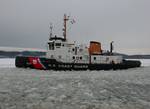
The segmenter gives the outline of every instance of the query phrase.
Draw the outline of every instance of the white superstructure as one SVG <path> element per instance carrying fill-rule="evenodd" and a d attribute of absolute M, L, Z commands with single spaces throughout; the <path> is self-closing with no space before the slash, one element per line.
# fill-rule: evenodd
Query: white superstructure
<path fill-rule="evenodd" d="M 69 43 L 66 39 L 66 23 L 69 19 L 70 18 L 65 15 L 64 16 L 64 30 L 63 28 L 64 33 L 63 34 L 64 38 L 55 36 L 50 38 L 48 42 L 48 50 L 46 56 L 46 58 L 52 59 L 56 59 L 58 62 L 69 63 L 77 63 L 94 64 L 111 64 L 109 63 L 117 64 L 121 63 L 123 59 L 122 60 L 122 56 L 116 56 L 112 55 L 112 45 L 111 48 L 110 52 L 106 54 L 104 54 L 102 49 L 101 48 L 101 44 L 99 42 L 93 41 L 90 42 L 90 46 L 82 45 L 84 44 L 78 45 L 74 42 L 75 43 Z"/>

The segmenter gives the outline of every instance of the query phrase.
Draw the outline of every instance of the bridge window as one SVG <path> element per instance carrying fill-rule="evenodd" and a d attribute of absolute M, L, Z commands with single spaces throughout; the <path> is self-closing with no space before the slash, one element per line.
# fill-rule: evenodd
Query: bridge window
<path fill-rule="evenodd" d="M 53 43 L 48 43 L 49 46 L 49 50 L 54 50 L 54 43 L 52 42 Z"/>
<path fill-rule="evenodd" d="M 60 48 L 61 47 L 61 43 L 55 43 L 56 48 Z"/>
<path fill-rule="evenodd" d="M 61 43 L 56 43 L 55 46 L 61 46 Z"/>

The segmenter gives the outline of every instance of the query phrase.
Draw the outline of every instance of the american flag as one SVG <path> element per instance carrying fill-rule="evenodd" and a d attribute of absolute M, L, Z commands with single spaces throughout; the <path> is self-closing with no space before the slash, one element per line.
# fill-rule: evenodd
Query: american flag
<path fill-rule="evenodd" d="M 73 18 L 70 22 L 72 24 L 74 24 L 76 22 Z"/>

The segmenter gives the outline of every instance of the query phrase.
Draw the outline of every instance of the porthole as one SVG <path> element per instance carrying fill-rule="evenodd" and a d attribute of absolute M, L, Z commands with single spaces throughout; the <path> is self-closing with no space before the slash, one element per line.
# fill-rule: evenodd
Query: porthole
<path fill-rule="evenodd" d="M 73 56 L 72 59 L 75 59 L 75 56 Z"/>
<path fill-rule="evenodd" d="M 94 57 L 94 60 L 96 60 L 96 57 Z"/>

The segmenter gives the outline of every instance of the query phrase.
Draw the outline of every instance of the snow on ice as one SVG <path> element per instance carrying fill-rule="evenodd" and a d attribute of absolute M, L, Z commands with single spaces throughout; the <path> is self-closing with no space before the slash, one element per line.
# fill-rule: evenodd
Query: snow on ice
<path fill-rule="evenodd" d="M 150 107 L 150 61 L 144 60 L 145 64 L 144 67 L 125 70 L 95 71 L 59 71 L 45 70 L 47 71 L 41 70 L 29 69 L 15 68 L 14 64 L 15 60 L 13 59 L 0 59 L 0 66 L 1 64 L 0 71 L 0 109 L 149 109 Z"/>
<path fill-rule="evenodd" d="M 11 58 L 1 58 L 0 61 L 0 68 L 9 68 L 12 67 L 10 68 L 15 67 L 15 59 Z"/>

